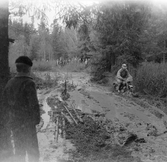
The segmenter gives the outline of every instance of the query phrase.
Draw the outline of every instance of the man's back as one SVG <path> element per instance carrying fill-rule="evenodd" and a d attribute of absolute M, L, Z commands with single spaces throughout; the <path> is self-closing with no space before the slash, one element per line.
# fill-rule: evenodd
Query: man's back
<path fill-rule="evenodd" d="M 6 86 L 5 89 L 6 94 L 7 92 L 8 97 L 8 101 L 11 102 L 16 102 L 16 100 L 18 99 L 18 95 L 20 97 L 24 97 L 20 94 L 25 93 L 23 92 L 25 89 L 27 84 L 30 84 L 28 83 L 33 82 L 31 78 L 26 76 L 21 76 L 23 77 L 15 77 L 10 80 L 9 81 Z M 21 103 L 21 100 L 20 101 Z"/>
<path fill-rule="evenodd" d="M 33 122 L 34 118 L 34 113 L 39 115 L 39 107 L 37 98 L 36 93 L 35 84 L 31 77 L 25 76 L 17 76 L 13 78 L 7 83 L 7 84 L 5 88 L 4 94 L 6 106 L 5 107 L 10 111 L 12 115 L 12 119 L 11 120 L 17 123 L 18 124 L 19 124 L 18 122 L 24 123 L 25 122 Z"/>

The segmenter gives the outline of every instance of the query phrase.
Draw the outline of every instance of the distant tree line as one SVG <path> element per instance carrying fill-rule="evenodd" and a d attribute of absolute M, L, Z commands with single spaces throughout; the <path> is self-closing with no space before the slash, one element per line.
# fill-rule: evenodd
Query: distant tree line
<path fill-rule="evenodd" d="M 94 53 L 93 57 L 98 59 L 96 65 L 101 66 L 99 67 L 105 71 L 111 71 L 113 67 L 117 66 L 124 62 L 129 63 L 132 67 L 137 68 L 141 62 L 145 61 L 162 62 L 166 62 L 167 56 L 167 15 L 166 6 L 163 6 L 163 4 L 156 5 L 148 1 L 143 3 L 138 1 L 123 1 L 119 2 L 111 1 L 103 1 L 101 3 L 87 7 L 82 6 L 78 11 L 76 8 L 75 12 L 69 12 L 68 16 L 66 16 L 66 23 L 68 27 L 77 26 L 84 36 L 82 40 L 87 48 L 83 48 L 85 53 Z"/>
<path fill-rule="evenodd" d="M 14 43 L 9 45 L 9 57 L 10 59 L 18 57 L 20 55 L 26 55 L 35 60 L 45 60 L 43 61 L 55 60 L 61 58 L 68 59 L 66 58 L 77 57 L 83 60 L 86 58 L 91 58 L 92 65 L 99 67 L 102 71 L 110 71 L 122 63 L 126 62 L 136 69 L 142 61 L 166 62 L 167 35 L 167 12 L 165 7 L 159 3 L 158 7 L 149 1 L 144 3 L 137 1 L 124 1 L 120 2 L 112 1 L 105 1 L 88 6 L 79 3 L 75 6 L 71 6 L 70 4 L 64 4 L 64 1 L 57 1 L 53 4 L 46 2 L 41 9 L 40 9 L 33 5 L 33 1 L 27 6 L 16 1 L 10 0 L 9 12 L 13 15 L 9 19 L 8 24 L 9 34 L 9 38 L 14 39 Z M 58 7 L 59 9 L 58 13 L 55 12 L 55 18 L 53 21 L 51 26 L 48 25 L 46 11 L 52 7 L 56 11 Z M 28 23 L 23 23 L 23 15 L 27 14 L 31 13 L 32 22 Z M 34 23 L 37 19 L 39 22 L 38 27 L 34 27 Z"/>

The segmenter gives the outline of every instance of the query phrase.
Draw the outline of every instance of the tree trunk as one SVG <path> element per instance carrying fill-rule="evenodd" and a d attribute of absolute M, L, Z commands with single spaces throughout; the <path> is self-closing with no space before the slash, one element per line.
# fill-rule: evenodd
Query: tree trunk
<path fill-rule="evenodd" d="M 111 49 L 110 58 L 110 63 L 111 61 L 110 69 L 110 73 L 112 70 L 113 65 L 114 66 L 116 61 L 115 54 Z"/>
<path fill-rule="evenodd" d="M 164 50 L 165 52 L 163 52 L 163 63 L 167 62 L 166 61 L 166 40 L 164 42 Z"/>
<path fill-rule="evenodd" d="M 8 32 L 8 20 L 9 14 L 8 5 L 8 1 L 7 0 L 0 2 L 0 99 L 3 97 L 1 97 L 3 89 L 9 78 L 9 73 L 8 56 L 8 49 L 9 45 Z"/>

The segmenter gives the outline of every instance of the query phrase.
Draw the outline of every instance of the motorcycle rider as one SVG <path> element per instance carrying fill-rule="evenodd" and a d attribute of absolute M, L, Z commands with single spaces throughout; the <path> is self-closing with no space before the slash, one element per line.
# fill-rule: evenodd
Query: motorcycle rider
<path fill-rule="evenodd" d="M 120 91 L 120 87 L 123 82 L 128 82 L 129 80 L 131 83 L 133 79 L 129 72 L 127 68 L 127 65 L 126 64 L 122 64 L 121 70 L 120 68 L 118 71 L 116 77 L 117 85 L 117 89 L 116 89 L 119 93 Z"/>

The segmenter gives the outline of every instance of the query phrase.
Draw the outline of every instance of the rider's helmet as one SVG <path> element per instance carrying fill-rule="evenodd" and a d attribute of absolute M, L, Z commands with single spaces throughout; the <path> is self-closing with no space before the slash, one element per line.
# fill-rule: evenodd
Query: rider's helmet
<path fill-rule="evenodd" d="M 122 64 L 122 69 L 127 69 L 127 65 L 126 64 Z"/>

